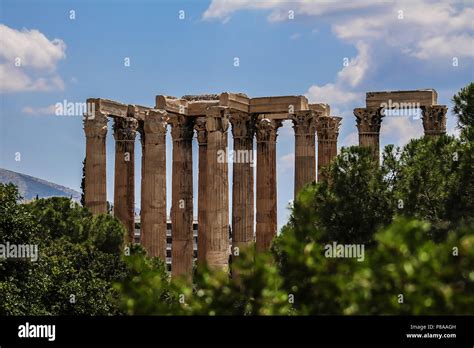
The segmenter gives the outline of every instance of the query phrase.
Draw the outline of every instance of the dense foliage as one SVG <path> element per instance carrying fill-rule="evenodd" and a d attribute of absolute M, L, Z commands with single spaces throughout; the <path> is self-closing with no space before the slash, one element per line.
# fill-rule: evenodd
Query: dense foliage
<path fill-rule="evenodd" d="M 19 204 L 18 190 L 12 185 L 0 185 L 0 243 L 37 245 L 39 256 L 38 261 L 9 259 L 0 259 L 0 314 L 7 315 L 108 314 L 114 314 L 119 312 L 115 299 L 116 295 L 111 283 L 124 278 L 125 266 L 121 258 L 124 228 L 117 220 L 108 215 L 92 216 L 90 212 L 66 198 L 39 199 L 29 204 Z"/>

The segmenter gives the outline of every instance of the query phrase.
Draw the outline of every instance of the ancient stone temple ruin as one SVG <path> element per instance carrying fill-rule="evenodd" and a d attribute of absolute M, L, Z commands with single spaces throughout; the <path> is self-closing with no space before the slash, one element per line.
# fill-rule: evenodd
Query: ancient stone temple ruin
<path fill-rule="evenodd" d="M 193 164 L 192 144 L 195 133 L 198 145 L 198 262 L 206 263 L 212 268 L 227 269 L 229 257 L 229 223 L 231 222 L 232 248 L 243 248 L 255 242 L 257 251 L 267 250 L 277 233 L 276 143 L 278 130 L 284 120 L 292 120 L 295 137 L 295 173 L 294 188 L 295 196 L 305 184 L 323 179 L 322 170 L 337 154 L 337 140 L 342 117 L 330 116 L 330 107 L 326 104 L 310 104 L 305 96 L 279 96 L 252 98 L 240 93 L 219 94 L 176 97 L 157 95 L 155 108 L 133 105 L 128 105 L 105 99 L 87 99 L 91 111 L 83 118 L 86 137 L 85 204 L 94 214 L 107 213 L 106 184 L 106 139 L 108 118 L 112 118 L 115 143 L 114 213 L 127 229 L 129 242 L 133 241 L 135 196 L 134 150 L 136 134 L 140 134 L 142 148 L 141 195 L 141 243 L 150 255 L 166 259 L 166 134 L 169 124 L 173 143 L 172 156 L 171 218 L 172 224 L 172 276 L 191 276 L 193 265 Z M 394 109 L 401 103 L 418 103 L 423 115 L 425 134 L 430 136 L 445 133 L 447 107 L 436 104 L 435 90 L 417 91 L 367 93 L 366 108 L 355 109 L 360 146 L 371 146 L 378 159 L 379 133 L 384 109 Z M 232 198 L 232 211 L 229 217 L 228 163 L 220 154 L 227 152 L 229 127 L 232 133 L 234 152 L 243 155 L 253 153 L 255 138 L 257 158 L 256 180 L 251 160 L 233 161 Z M 318 155 L 316 168 L 316 150 Z"/>

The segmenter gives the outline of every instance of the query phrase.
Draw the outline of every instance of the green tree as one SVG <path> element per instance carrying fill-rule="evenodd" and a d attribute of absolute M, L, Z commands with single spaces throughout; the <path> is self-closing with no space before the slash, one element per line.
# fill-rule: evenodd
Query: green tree
<path fill-rule="evenodd" d="M 131 257 L 127 259 L 127 266 L 129 270 L 125 279 L 115 285 L 120 294 L 119 300 L 120 306 L 125 313 L 133 315 L 278 315 L 292 314 L 288 294 L 281 290 L 282 281 L 271 254 L 265 254 L 255 255 L 250 249 L 240 254 L 233 266 L 233 270 L 239 273 L 238 280 L 230 278 L 227 272 L 210 270 L 206 267 L 198 267 L 196 271 L 193 284 L 183 279 L 170 279 L 164 264 L 160 260 L 140 257 Z"/>
<path fill-rule="evenodd" d="M 356 146 L 342 149 L 340 155 L 336 157 L 326 171 L 327 181 L 311 184 L 297 196 L 290 222 L 297 236 L 303 239 L 311 237 L 326 241 L 336 240 L 342 243 L 357 242 L 370 242 L 373 235 L 380 226 L 385 226 L 391 221 L 393 208 L 391 198 L 387 195 L 388 186 L 384 178 L 384 173 L 373 159 L 370 150 L 366 148 Z M 321 235 L 314 236 L 315 232 Z"/>
<path fill-rule="evenodd" d="M 39 257 L 37 261 L 0 259 L 0 314 L 29 315 L 50 315 L 73 314 L 103 315 L 119 313 L 116 303 L 116 293 L 111 284 L 125 277 L 125 266 L 122 260 L 121 247 L 123 242 L 124 228 L 115 218 L 107 215 L 92 216 L 90 212 L 67 198 L 56 197 L 48 199 L 41 199 L 28 204 L 19 204 L 18 190 L 12 185 L 0 185 L 0 239 L 2 243 L 38 245 Z"/>
<path fill-rule="evenodd" d="M 452 101 L 454 105 L 452 111 L 456 115 L 458 119 L 458 125 L 460 128 L 473 127 L 474 125 L 474 83 L 472 82 L 466 86 L 461 89 L 457 94 L 453 96 Z"/>
<path fill-rule="evenodd" d="M 474 148 L 472 142 L 448 136 L 442 136 L 437 138 L 424 137 L 410 141 L 403 149 L 394 150 L 393 146 L 386 147 L 383 156 L 383 167 L 393 200 L 396 206 L 395 213 L 399 215 L 408 216 L 428 221 L 432 226 L 431 230 L 435 237 L 446 233 L 464 220 L 474 217 L 474 178 L 472 174 L 474 170 Z"/>

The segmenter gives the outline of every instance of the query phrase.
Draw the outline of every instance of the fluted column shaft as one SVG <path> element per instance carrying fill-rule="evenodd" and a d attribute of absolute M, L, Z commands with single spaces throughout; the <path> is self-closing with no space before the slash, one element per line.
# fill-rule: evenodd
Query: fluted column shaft
<path fill-rule="evenodd" d="M 207 140 L 206 117 L 200 117 L 196 119 L 195 128 L 197 133 L 199 162 L 198 167 L 199 172 L 198 175 L 198 242 L 197 259 L 199 264 L 204 264 L 206 261 L 206 253 L 207 239 L 206 235 L 207 231 L 206 223 L 207 217 L 207 188 L 206 184 L 207 170 Z"/>
<path fill-rule="evenodd" d="M 296 198 L 299 191 L 307 184 L 316 180 L 315 138 L 315 124 L 317 116 L 316 112 L 311 110 L 306 111 L 301 111 L 291 116 L 292 121 L 295 134 L 295 167 L 294 190 L 294 197 Z"/>
<path fill-rule="evenodd" d="M 171 118 L 172 129 L 171 131 L 173 142 L 172 185 L 172 206 L 171 210 L 172 230 L 172 277 L 183 276 L 191 280 L 193 265 L 193 182 L 192 159 L 192 143 L 194 122 L 192 118 L 180 115 L 176 115 Z"/>
<path fill-rule="evenodd" d="M 257 207 L 256 230 L 256 251 L 265 251 L 269 249 L 272 241 L 277 233 L 277 193 L 276 170 L 276 148 L 277 128 L 281 126 L 281 120 L 258 119 L 256 123 L 257 151 Z"/>
<path fill-rule="evenodd" d="M 231 120 L 232 126 L 232 133 L 234 141 L 233 181 L 232 186 L 233 193 L 232 212 L 232 231 L 233 249 L 237 248 L 240 249 L 245 248 L 252 244 L 254 240 L 254 173 L 253 168 L 255 161 L 253 149 L 254 121 L 251 115 L 244 113 L 232 114 Z"/>
<path fill-rule="evenodd" d="M 141 243 L 146 250 L 149 256 L 157 257 L 166 262 L 166 232 L 167 228 L 166 213 L 166 131 L 168 118 L 165 112 L 153 111 L 147 111 L 141 132 L 142 150 L 141 207 Z"/>
<path fill-rule="evenodd" d="M 380 108 L 357 108 L 353 110 L 356 117 L 357 126 L 359 135 L 359 146 L 371 147 L 372 151 L 374 160 L 378 162 L 379 160 L 379 147 L 380 129 L 383 115 Z"/>
<path fill-rule="evenodd" d="M 114 193 L 114 214 L 124 225 L 127 231 L 126 243 L 133 243 L 135 227 L 134 224 L 135 198 L 134 169 L 135 162 L 134 159 L 135 138 L 138 125 L 138 121 L 132 117 L 116 117 L 113 124 L 115 143 L 115 170 Z"/>
<path fill-rule="evenodd" d="M 433 105 L 429 106 L 422 107 L 422 116 L 424 132 L 425 136 L 436 137 L 441 135 L 446 134 L 446 121 L 447 107 L 444 105 Z"/>
<path fill-rule="evenodd" d="M 107 123 L 107 117 L 95 110 L 92 115 L 84 115 L 84 129 L 86 136 L 86 150 L 85 173 L 85 186 L 84 190 L 86 207 L 94 214 L 107 214 L 106 176 L 106 145 Z M 94 109 L 98 109 L 98 104 Z"/>
<path fill-rule="evenodd" d="M 337 140 L 339 132 L 339 129 L 342 118 L 340 117 L 324 116 L 320 116 L 316 125 L 317 134 L 318 140 L 318 181 L 322 181 L 326 179 L 323 173 L 323 168 L 329 165 L 332 160 L 337 156 Z"/>
<path fill-rule="evenodd" d="M 228 194 L 228 166 L 226 154 L 227 142 L 228 119 L 221 107 L 212 107 L 207 110 L 206 119 L 206 125 L 208 141 L 207 150 L 207 217 L 206 226 L 207 230 L 206 235 L 206 262 L 211 269 L 228 270 L 229 248 L 229 229 Z"/>

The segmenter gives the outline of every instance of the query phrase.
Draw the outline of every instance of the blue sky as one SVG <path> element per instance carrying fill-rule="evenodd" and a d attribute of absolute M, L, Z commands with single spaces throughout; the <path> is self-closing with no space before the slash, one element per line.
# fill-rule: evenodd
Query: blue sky
<path fill-rule="evenodd" d="M 469 1 L 362 1 L 358 2 L 338 1 L 165 1 L 46 1 L 0 0 L 0 81 L 0 167 L 35 176 L 79 190 L 85 143 L 81 116 L 55 117 L 50 107 L 59 101 L 83 102 L 90 97 L 108 98 L 122 102 L 153 106 L 156 94 L 180 96 L 187 94 L 242 92 L 252 97 L 272 95 L 307 95 L 311 102 L 331 103 L 332 114 L 344 117 L 339 140 L 339 146 L 357 144 L 353 107 L 364 107 L 366 91 L 433 88 L 438 91 L 440 104 L 450 105 L 450 98 L 457 90 L 474 79 L 473 3 Z M 286 122 L 279 135 L 277 153 L 279 226 L 287 220 L 287 202 L 293 197 L 294 140 L 290 122 Z M 383 121 L 381 144 L 393 143 L 400 145 L 422 134 L 421 120 L 393 117 Z M 110 128 L 107 142 L 108 196 L 113 201 L 113 138 Z M 139 205 L 140 142 L 136 139 L 136 200 Z M 455 133 L 455 123 L 451 116 L 448 120 L 448 132 Z M 171 144 L 168 136 L 168 170 L 171 170 Z M 168 198 L 171 197 L 171 175 L 168 175 Z M 14 66 L 16 56 L 23 59 L 20 67 Z M 240 58 L 240 67 L 234 67 L 234 57 Z M 130 60 L 130 68 L 123 65 L 127 56 Z M 185 19 L 179 19 L 180 11 L 184 11 Z M 70 19 L 71 10 L 75 11 L 75 19 Z M 195 194 L 197 173 L 195 168 Z"/>

